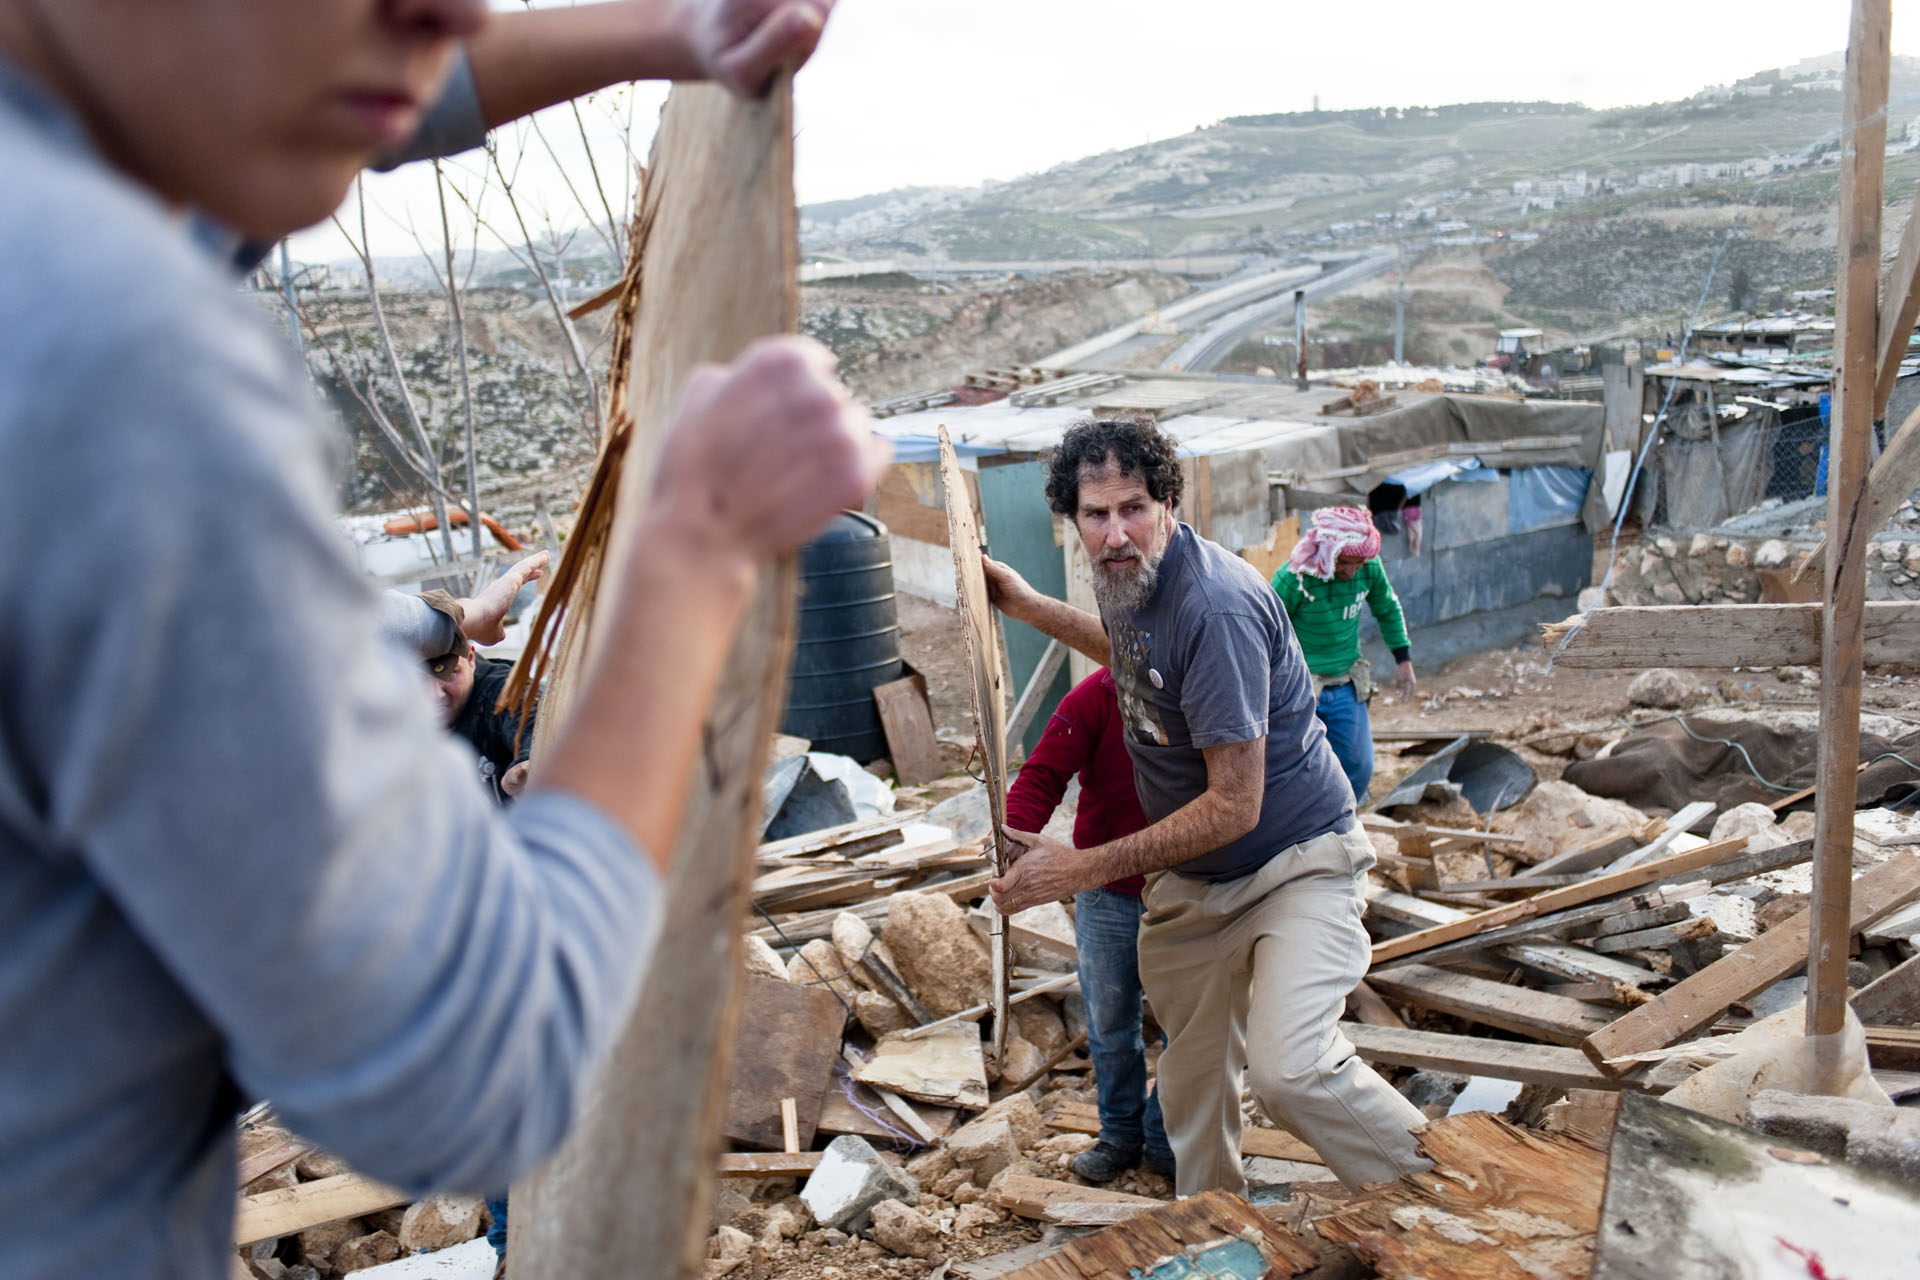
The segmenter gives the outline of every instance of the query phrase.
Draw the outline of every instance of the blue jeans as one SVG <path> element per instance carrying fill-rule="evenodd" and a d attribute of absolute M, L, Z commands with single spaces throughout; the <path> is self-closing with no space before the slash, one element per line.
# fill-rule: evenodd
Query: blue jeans
<path fill-rule="evenodd" d="M 1357 804 L 1366 800 L 1374 766 L 1368 706 L 1357 698 L 1354 685 L 1349 683 L 1324 687 L 1318 699 L 1317 714 L 1325 729 L 1331 746 L 1350 783 Z"/>
<path fill-rule="evenodd" d="M 1142 1027 L 1143 994 L 1138 967 L 1138 931 L 1143 909 L 1140 898 L 1101 887 L 1079 893 L 1075 899 L 1075 930 L 1080 984 L 1087 1011 L 1089 1054 L 1095 1069 L 1101 1140 L 1125 1149 L 1145 1148 L 1157 1157 L 1172 1160 L 1157 1091 L 1149 1094 Z"/>

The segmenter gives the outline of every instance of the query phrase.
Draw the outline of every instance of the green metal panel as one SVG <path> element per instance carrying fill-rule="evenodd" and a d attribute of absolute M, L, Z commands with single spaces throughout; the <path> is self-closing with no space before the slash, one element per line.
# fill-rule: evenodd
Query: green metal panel
<path fill-rule="evenodd" d="M 1054 519 L 1044 496 L 1045 463 L 1024 462 L 993 466 L 990 459 L 983 459 L 978 475 L 986 535 L 991 556 L 1015 568 L 1041 593 L 1064 599 L 1067 583 L 1062 548 L 1054 542 Z M 1026 624 L 1003 618 L 1009 661 L 1010 702 L 1016 700 L 1037 667 L 1049 638 Z M 1067 666 L 1063 665 L 1019 748 L 1023 753 L 1034 748 L 1054 707 L 1071 686 Z"/>

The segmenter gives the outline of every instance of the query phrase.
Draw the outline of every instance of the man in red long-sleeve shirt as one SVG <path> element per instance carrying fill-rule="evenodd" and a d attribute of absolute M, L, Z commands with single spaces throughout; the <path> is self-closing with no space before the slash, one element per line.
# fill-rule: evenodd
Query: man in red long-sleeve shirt
<path fill-rule="evenodd" d="M 1156 1094 L 1148 1092 L 1142 1024 L 1143 995 L 1136 956 L 1144 876 L 1133 876 L 1075 895 L 1075 929 L 1081 990 L 1087 1007 L 1089 1052 L 1095 1067 L 1100 1129 L 1099 1142 L 1074 1160 L 1073 1171 L 1091 1182 L 1107 1183 L 1142 1159 L 1150 1170 L 1172 1177 L 1174 1162 Z M 1137 798 L 1132 765 L 1125 746 L 1115 681 L 1103 667 L 1074 687 L 1060 702 L 1040 740 L 1013 782 L 1007 800 L 1008 826 L 1020 831 L 1040 831 L 1051 817 L 1075 774 L 1082 787 L 1073 835 L 1076 847 L 1091 848 L 1142 829 L 1149 824 Z"/>

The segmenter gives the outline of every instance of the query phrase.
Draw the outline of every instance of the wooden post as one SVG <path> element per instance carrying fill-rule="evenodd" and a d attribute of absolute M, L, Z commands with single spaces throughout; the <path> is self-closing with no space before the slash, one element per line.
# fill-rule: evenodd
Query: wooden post
<path fill-rule="evenodd" d="M 761 783 L 792 651 L 797 580 L 793 556 L 763 572 L 745 623 L 733 642 L 684 812 L 652 964 L 629 1020 L 598 1077 L 583 1092 L 573 1134 L 547 1165 L 511 1189 L 510 1272 L 518 1280 L 559 1280 L 620 1272 L 683 1280 L 700 1277 L 743 975 L 738 956 L 760 827 Z M 656 134 L 634 239 L 643 284 L 629 329 L 616 325 L 612 401 L 630 408 L 632 420 L 602 581 L 618 582 L 672 405 L 695 364 L 732 361 L 754 339 L 795 328 L 798 317 L 796 218 L 792 190 L 791 78 L 782 75 L 766 99 L 746 103 L 713 85 L 674 88 Z M 591 595 L 570 616 L 541 718 L 535 752 L 575 699 L 597 641 Z"/>
<path fill-rule="evenodd" d="M 1842 121 L 1835 349 L 1836 386 L 1829 443 L 1827 528 L 1830 546 L 1825 585 L 1816 836 L 1809 960 L 1808 1035 L 1832 1035 L 1844 1027 L 1852 887 L 1852 847 L 1859 744 L 1866 544 L 1873 532 L 1864 510 L 1878 371 L 1878 329 L 1885 125 L 1890 69 L 1891 0 L 1853 0 Z"/>

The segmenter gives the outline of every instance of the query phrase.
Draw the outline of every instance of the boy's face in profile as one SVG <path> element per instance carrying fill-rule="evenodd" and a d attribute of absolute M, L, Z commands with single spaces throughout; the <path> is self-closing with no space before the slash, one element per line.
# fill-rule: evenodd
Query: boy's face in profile
<path fill-rule="evenodd" d="M 0 52 L 74 109 L 111 163 L 176 206 L 193 206 L 256 241 L 270 241 L 327 217 L 343 199 L 355 176 L 371 157 L 410 138 L 442 86 L 458 42 L 480 29 L 486 18 L 485 0 L 0 0 Z"/>

